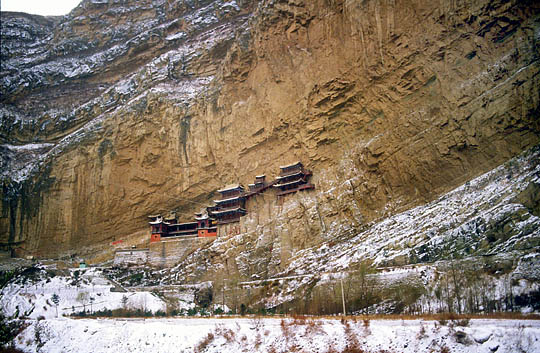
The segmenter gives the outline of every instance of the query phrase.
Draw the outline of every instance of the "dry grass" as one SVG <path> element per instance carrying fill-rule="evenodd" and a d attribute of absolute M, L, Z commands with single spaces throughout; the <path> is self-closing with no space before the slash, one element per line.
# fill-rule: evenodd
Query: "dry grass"
<path fill-rule="evenodd" d="M 416 337 L 419 341 L 420 340 L 427 337 L 426 330 L 424 325 L 421 321 L 420 325 L 420 329 Z"/>
<path fill-rule="evenodd" d="M 214 331 L 216 337 L 222 337 L 225 339 L 227 343 L 231 343 L 235 341 L 236 337 L 236 333 L 232 329 L 226 328 L 222 325 L 216 325 L 216 327 Z"/>
<path fill-rule="evenodd" d="M 290 327 L 290 324 L 284 319 L 283 318 L 280 322 L 280 326 L 283 336 L 287 342 L 289 341 L 292 335 L 292 331 Z"/>
<path fill-rule="evenodd" d="M 268 348 L 267 353 L 278 353 L 277 349 L 272 345 Z"/>
<path fill-rule="evenodd" d="M 342 323 L 344 327 L 345 339 L 347 343 L 346 347 L 345 348 L 342 352 L 343 353 L 362 353 L 365 351 L 360 347 L 360 343 L 356 334 L 351 326 L 349 321 L 347 320 L 342 320 L 341 323 Z"/>
<path fill-rule="evenodd" d="M 257 350 L 258 350 L 261 345 L 262 345 L 263 341 L 262 337 L 260 333 L 261 332 L 257 332 L 255 339 L 254 345 Z"/>
<path fill-rule="evenodd" d="M 339 353 L 334 347 L 330 346 L 331 347 L 328 347 L 326 352 L 324 353 Z"/>
<path fill-rule="evenodd" d="M 350 320 L 352 321 L 359 320 L 417 320 L 421 319 L 426 320 L 435 320 L 433 321 L 445 320 L 452 321 L 468 319 L 505 319 L 528 320 L 540 320 L 540 314 L 524 314 L 517 312 L 496 312 L 498 313 L 476 314 L 459 314 L 451 313 L 429 314 L 418 315 L 396 314 L 359 315 L 355 316 L 351 315 L 347 316 L 315 316 L 311 318 L 335 320 Z"/>
<path fill-rule="evenodd" d="M 200 353 L 204 351 L 208 346 L 211 342 L 212 343 L 215 337 L 213 333 L 211 332 L 209 332 L 206 337 L 205 337 L 195 346 L 194 351 L 196 353 Z"/>
<path fill-rule="evenodd" d="M 306 320 L 306 331 L 306 335 L 324 334 L 325 332 L 322 328 L 322 323 L 320 320 L 312 319 L 313 318 Z"/>

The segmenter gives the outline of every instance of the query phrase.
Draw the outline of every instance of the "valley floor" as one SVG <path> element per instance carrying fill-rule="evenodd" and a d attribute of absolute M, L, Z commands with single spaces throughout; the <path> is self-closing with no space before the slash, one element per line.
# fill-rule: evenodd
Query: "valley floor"
<path fill-rule="evenodd" d="M 431 320 L 375 320 L 367 321 L 357 320 L 285 318 L 250 318 L 218 319 L 214 318 L 142 319 L 60 319 L 31 320 L 29 325 L 15 340 L 16 346 L 26 352 L 209 352 L 223 353 L 232 352 L 311 352 L 330 353 L 345 352 L 349 353 L 370 352 L 540 352 L 540 320 L 471 319 L 466 326 L 457 326 L 455 322 L 442 323 Z"/>

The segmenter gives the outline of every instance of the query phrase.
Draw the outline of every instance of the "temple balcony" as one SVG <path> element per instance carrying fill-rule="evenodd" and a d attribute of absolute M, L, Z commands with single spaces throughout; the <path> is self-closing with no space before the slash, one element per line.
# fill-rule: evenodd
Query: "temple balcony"
<path fill-rule="evenodd" d="M 213 215 L 217 217 L 224 215 L 228 213 L 232 214 L 236 213 L 245 214 L 246 212 L 246 210 L 245 209 L 241 207 L 235 206 L 236 207 L 224 208 L 221 209 L 221 208 L 217 211 L 213 211 L 212 214 Z"/>
<path fill-rule="evenodd" d="M 316 187 L 312 184 L 308 183 L 304 184 L 302 184 L 296 187 L 288 189 L 282 190 L 276 194 L 278 195 L 276 196 L 281 196 L 285 195 L 299 191 L 306 190 L 314 189 Z"/>
<path fill-rule="evenodd" d="M 219 225 L 227 224 L 231 223 L 240 222 L 240 217 L 236 217 L 236 218 L 225 219 L 217 221 L 216 223 Z"/>

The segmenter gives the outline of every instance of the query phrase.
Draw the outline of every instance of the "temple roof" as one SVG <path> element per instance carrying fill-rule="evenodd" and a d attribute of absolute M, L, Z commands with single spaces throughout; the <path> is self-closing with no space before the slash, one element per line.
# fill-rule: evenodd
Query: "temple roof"
<path fill-rule="evenodd" d="M 292 176 L 306 174 L 302 171 L 296 171 L 298 172 L 294 172 L 290 174 L 288 174 L 281 176 L 277 176 L 276 178 L 277 180 L 287 178 Z"/>
<path fill-rule="evenodd" d="M 295 180 L 294 180 L 290 182 L 278 184 L 275 184 L 274 187 L 280 187 L 290 185 L 301 182 L 306 182 L 302 179 L 297 179 Z"/>
<path fill-rule="evenodd" d="M 302 163 L 299 161 L 297 161 L 293 163 L 288 165 L 282 166 L 280 166 L 280 169 L 283 169 L 299 165 L 302 166 Z"/>
<path fill-rule="evenodd" d="M 241 195 L 237 196 L 236 196 L 225 199 L 215 200 L 213 201 L 217 204 L 218 203 L 223 203 L 229 201 L 235 200 L 241 198 L 245 197 Z"/>
<path fill-rule="evenodd" d="M 159 224 L 164 223 L 162 224 L 170 225 L 170 223 L 169 222 L 165 222 L 161 220 L 156 220 L 158 221 L 149 222 L 149 224 Z"/>
<path fill-rule="evenodd" d="M 221 193 L 226 191 L 238 189 L 243 190 L 243 188 L 240 184 L 236 183 L 237 184 L 231 184 L 227 185 L 223 188 L 217 191 Z"/>
<path fill-rule="evenodd" d="M 212 214 L 219 214 L 231 212 L 244 211 L 245 213 L 245 209 L 240 207 L 238 207 L 236 208 L 223 210 L 221 211 L 213 211 Z"/>

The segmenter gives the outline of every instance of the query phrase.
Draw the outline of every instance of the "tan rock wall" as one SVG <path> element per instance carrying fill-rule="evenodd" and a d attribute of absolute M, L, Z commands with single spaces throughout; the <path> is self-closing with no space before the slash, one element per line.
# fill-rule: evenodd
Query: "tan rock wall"
<path fill-rule="evenodd" d="M 248 43 L 234 43 L 216 70 L 217 76 L 207 96 L 199 97 L 188 110 L 173 104 L 161 93 L 150 93 L 143 99 L 111 112 L 98 132 L 87 136 L 80 144 L 54 157 L 39 195 L 29 207 L 22 199 L 15 205 L 2 204 L 2 230 L 12 241 L 24 240 L 27 250 L 41 254 L 58 254 L 72 249 L 115 240 L 146 228 L 146 215 L 176 208 L 185 219 L 209 203 L 218 187 L 231 182 L 250 183 L 255 175 L 266 173 L 269 180 L 277 174 L 280 165 L 300 159 L 314 174 L 315 191 L 288 197 L 281 205 L 270 192 L 249 201 L 250 213 L 240 225 L 242 233 L 257 232 L 255 246 L 241 245 L 260 250 L 267 262 L 277 265 L 285 263 L 289 252 L 326 237 L 330 229 L 343 229 L 343 234 L 372 220 L 424 202 L 501 163 L 539 141 L 538 106 L 539 98 L 538 25 L 538 4 L 525 2 L 385 1 L 320 1 L 265 1 L 255 13 Z M 208 63 L 208 56 L 191 64 L 201 72 Z M 151 258 L 158 259 L 160 250 L 151 248 Z M 235 263 L 230 269 L 235 271 L 243 264 Z M 234 239 L 231 227 L 225 233 Z"/>

